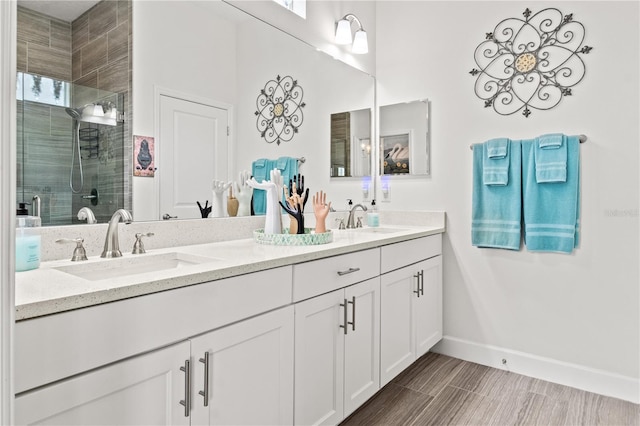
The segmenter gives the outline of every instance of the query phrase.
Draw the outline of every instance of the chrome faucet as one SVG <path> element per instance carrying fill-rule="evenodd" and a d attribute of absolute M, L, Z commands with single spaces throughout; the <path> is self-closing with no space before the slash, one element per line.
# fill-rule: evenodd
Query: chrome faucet
<path fill-rule="evenodd" d="M 88 224 L 94 224 L 98 223 L 93 212 L 90 208 L 86 207 L 82 207 L 78 212 L 76 217 L 80 220 L 86 220 Z"/>
<path fill-rule="evenodd" d="M 359 207 L 364 211 L 367 211 L 367 207 L 361 204 L 357 204 L 352 207 L 352 208 L 349 213 L 349 214 L 346 227 L 347 229 L 351 229 L 356 228 L 354 217 L 355 210 Z"/>
<path fill-rule="evenodd" d="M 118 229 L 118 224 L 121 218 L 127 225 L 133 221 L 131 213 L 124 209 L 119 209 L 114 213 L 109 222 L 104 248 L 101 257 L 106 258 L 121 257 L 123 253 L 119 250 Z"/>

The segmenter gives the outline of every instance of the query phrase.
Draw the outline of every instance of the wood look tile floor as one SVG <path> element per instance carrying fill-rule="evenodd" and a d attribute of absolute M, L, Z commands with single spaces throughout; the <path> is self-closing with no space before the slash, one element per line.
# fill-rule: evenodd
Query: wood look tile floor
<path fill-rule="evenodd" d="M 417 426 L 426 425 L 598 425 L 616 426 L 621 425 L 640 425 L 640 406 L 632 403 L 461 360 L 434 353 L 427 353 L 383 388 L 372 398 L 344 421 L 340 426 L 371 425 Z"/>

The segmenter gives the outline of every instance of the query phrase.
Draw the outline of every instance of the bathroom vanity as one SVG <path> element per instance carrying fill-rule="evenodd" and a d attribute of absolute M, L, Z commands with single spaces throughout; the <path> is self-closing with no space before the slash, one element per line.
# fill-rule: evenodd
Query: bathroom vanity
<path fill-rule="evenodd" d="M 442 337 L 442 260 L 441 237 L 445 223 L 440 226 L 396 226 L 335 231 L 332 244 L 301 247 L 264 246 L 247 239 L 158 249 L 134 259 L 93 259 L 86 262 L 44 261 L 42 268 L 17 276 L 17 318 L 15 340 L 16 423 L 90 424 L 97 420 L 109 424 L 338 424 Z M 20 289 L 47 287 L 30 300 L 28 294 L 20 293 Z M 150 262 L 160 269 L 152 272 L 145 269 Z"/>

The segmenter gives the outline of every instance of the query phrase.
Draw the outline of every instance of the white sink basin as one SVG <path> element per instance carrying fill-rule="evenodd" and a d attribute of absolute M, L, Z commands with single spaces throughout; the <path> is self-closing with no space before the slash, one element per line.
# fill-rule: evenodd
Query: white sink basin
<path fill-rule="evenodd" d="M 106 259 L 100 262 L 82 263 L 54 268 L 68 274 L 92 281 L 117 278 L 134 275 L 150 273 L 187 267 L 195 265 L 220 261 L 220 259 L 210 258 L 174 252 L 173 253 L 157 254 L 146 254 L 130 256 L 113 259 Z"/>

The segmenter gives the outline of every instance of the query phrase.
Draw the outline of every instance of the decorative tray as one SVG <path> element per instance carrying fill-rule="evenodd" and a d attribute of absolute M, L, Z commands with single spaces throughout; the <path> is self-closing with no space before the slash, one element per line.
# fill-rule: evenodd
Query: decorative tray
<path fill-rule="evenodd" d="M 314 233 L 312 228 L 305 228 L 305 234 L 265 234 L 263 229 L 258 229 L 253 232 L 254 240 L 258 243 L 263 244 L 287 246 L 301 246 L 327 244 L 333 241 L 333 234 L 330 229 L 327 232 L 319 234 Z"/>

